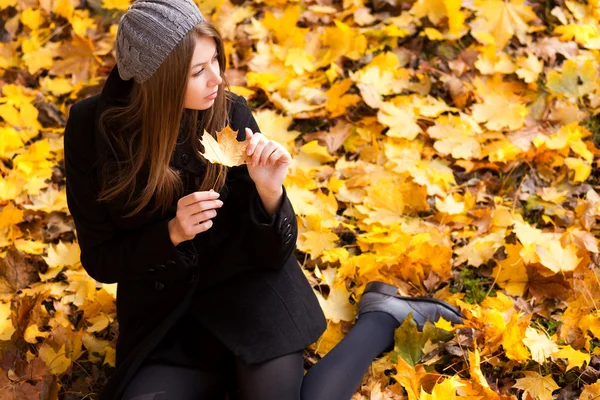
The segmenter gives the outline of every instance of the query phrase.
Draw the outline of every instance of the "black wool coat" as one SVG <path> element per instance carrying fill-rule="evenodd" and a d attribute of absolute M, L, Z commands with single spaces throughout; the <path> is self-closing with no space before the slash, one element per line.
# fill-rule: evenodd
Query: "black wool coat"
<path fill-rule="evenodd" d="M 123 218 L 123 201 L 97 202 L 101 164 L 108 145 L 98 130 L 98 117 L 106 107 L 126 101 L 133 82 L 120 80 L 116 65 L 111 72 L 100 94 L 81 100 L 71 107 L 64 135 L 66 186 L 68 207 L 73 218 L 80 247 L 82 266 L 93 279 L 105 283 L 117 283 L 117 317 L 119 328 L 116 350 L 116 368 L 100 396 L 101 400 L 118 400 L 140 365 L 170 329 L 191 307 L 202 323 L 245 363 L 256 363 L 302 349 L 317 340 L 326 328 L 326 320 L 312 289 L 294 256 L 297 228 L 295 213 L 285 191 L 280 207 L 274 216 L 269 217 L 264 210 L 255 186 L 245 166 L 230 168 L 220 198 L 225 204 L 218 211 L 211 229 L 175 247 L 169 238 L 168 221 L 175 217 L 177 198 L 167 214 L 143 212 L 131 218 Z M 187 142 L 178 143 L 170 164 L 179 172 L 186 186 L 186 195 L 195 190 L 204 167 Z M 245 126 L 257 133 L 259 129 L 244 98 L 232 94 L 229 121 L 232 128 L 243 134 Z"/>

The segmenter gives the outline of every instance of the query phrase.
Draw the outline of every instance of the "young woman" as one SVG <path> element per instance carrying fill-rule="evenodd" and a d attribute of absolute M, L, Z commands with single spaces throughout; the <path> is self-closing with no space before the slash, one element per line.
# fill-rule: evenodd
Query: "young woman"
<path fill-rule="evenodd" d="M 64 138 L 68 205 L 76 227 L 83 267 L 97 282 L 118 283 L 117 302 L 118 334 L 115 371 L 100 395 L 101 400 L 200 399 L 308 399 L 347 400 L 352 396 L 372 360 L 393 346 L 393 332 L 411 311 L 418 325 L 441 316 L 454 323 L 460 322 L 461 313 L 441 301 L 423 298 L 406 299 L 397 295 L 397 288 L 380 282 L 370 282 L 359 304 L 358 320 L 351 332 L 304 376 L 303 349 L 318 339 L 327 324 L 312 289 L 293 254 L 297 235 L 296 217 L 283 185 L 291 157 L 283 146 L 262 136 L 245 100 L 226 90 L 224 47 L 218 32 L 206 21 L 192 0 L 139 0 L 128 9 L 120 22 L 116 46 L 117 61 L 100 94 L 80 101 L 71 107 Z M 248 164 L 230 168 L 206 162 L 200 155 L 199 139 L 206 131 L 213 135 L 227 125 L 238 131 L 238 141 L 248 141 Z"/>

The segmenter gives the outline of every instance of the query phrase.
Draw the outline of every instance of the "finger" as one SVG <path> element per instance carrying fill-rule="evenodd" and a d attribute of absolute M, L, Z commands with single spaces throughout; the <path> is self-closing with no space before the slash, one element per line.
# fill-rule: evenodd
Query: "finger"
<path fill-rule="evenodd" d="M 251 160 L 253 164 L 254 165 L 258 165 L 261 155 L 267 143 L 266 140 L 262 139 L 257 143 L 255 148 L 252 154 Z"/>
<path fill-rule="evenodd" d="M 211 200 L 217 199 L 220 195 L 220 193 L 210 190 L 212 191 L 200 191 L 194 192 L 188 195 L 181 198 L 178 202 L 178 207 L 184 207 L 192 205 L 200 201 Z"/>
<path fill-rule="evenodd" d="M 212 209 L 197 213 L 192 215 L 191 220 L 194 225 L 197 225 L 201 223 L 216 217 L 217 213 L 216 209 Z"/>
<path fill-rule="evenodd" d="M 255 151 L 258 144 L 265 139 L 263 135 L 255 134 L 254 133 L 252 137 L 250 140 L 247 151 L 247 155 L 249 156 L 253 155 Z"/>
<path fill-rule="evenodd" d="M 284 149 L 278 148 L 277 147 L 273 153 L 272 152 L 267 162 L 269 166 L 270 165 L 275 165 L 279 162 L 285 163 L 287 159 L 286 154 L 287 153 Z"/>
<path fill-rule="evenodd" d="M 209 229 L 213 226 L 213 221 L 210 219 L 197 225 L 196 226 L 197 230 L 195 230 L 195 232 L 196 234 L 207 231 Z"/>
<path fill-rule="evenodd" d="M 194 207 L 193 213 L 190 215 L 194 215 L 196 214 L 207 210 L 214 209 L 222 207 L 223 203 L 223 201 L 216 199 L 218 200 L 209 200 L 200 202 L 195 204 Z"/>
<path fill-rule="evenodd" d="M 259 161 L 259 165 L 263 166 L 267 165 L 267 161 L 273 152 L 277 150 L 277 147 L 275 143 L 271 141 L 267 141 L 267 142 L 261 154 Z"/>
<path fill-rule="evenodd" d="M 253 137 L 253 133 L 251 129 L 249 128 L 245 128 L 246 135 L 245 140 L 249 140 L 250 139 Z"/>

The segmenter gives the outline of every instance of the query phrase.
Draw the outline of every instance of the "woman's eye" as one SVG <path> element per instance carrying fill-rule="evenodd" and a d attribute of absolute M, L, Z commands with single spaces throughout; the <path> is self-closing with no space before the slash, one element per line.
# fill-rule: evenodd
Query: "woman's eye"
<path fill-rule="evenodd" d="M 195 77 L 199 76 L 200 75 L 201 75 L 204 70 L 205 69 L 203 69 L 199 71 L 192 75 Z M 218 54 L 216 54 L 213 59 L 213 61 L 219 60 L 218 59 Z"/>

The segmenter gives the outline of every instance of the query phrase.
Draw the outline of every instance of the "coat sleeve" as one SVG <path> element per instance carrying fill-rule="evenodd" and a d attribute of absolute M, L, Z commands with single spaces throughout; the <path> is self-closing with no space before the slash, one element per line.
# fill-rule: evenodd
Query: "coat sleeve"
<path fill-rule="evenodd" d="M 197 253 L 192 241 L 185 241 L 175 247 L 169 237 L 168 224 L 169 218 L 165 218 L 137 229 L 127 230 L 118 229 L 111 221 L 108 207 L 104 204 L 96 201 L 99 190 L 99 181 L 97 171 L 94 164 L 96 157 L 93 138 L 94 130 L 91 124 L 94 119 L 90 107 L 79 107 L 76 103 L 71 109 L 64 133 L 64 150 L 67 204 L 73 219 L 81 252 L 80 259 L 83 267 L 90 276 L 99 282 L 112 283 L 166 276 L 175 277 L 187 275 L 187 271 L 196 261 Z"/>
<path fill-rule="evenodd" d="M 265 210 L 255 185 L 249 175 L 246 165 L 230 168 L 228 175 L 234 181 L 241 184 L 238 190 L 246 192 L 247 196 L 239 196 L 245 199 L 245 203 L 237 206 L 248 211 L 249 223 L 247 233 L 247 241 L 250 245 L 250 253 L 256 263 L 271 269 L 280 269 L 294 253 L 298 232 L 297 223 L 294 210 L 284 186 L 281 202 L 274 216 L 268 216 Z M 240 135 L 248 126 L 254 132 L 260 132 L 258 125 L 247 103 L 243 97 L 236 97 L 231 124 L 233 130 L 238 130 L 238 141 L 244 140 L 246 134 Z"/>

